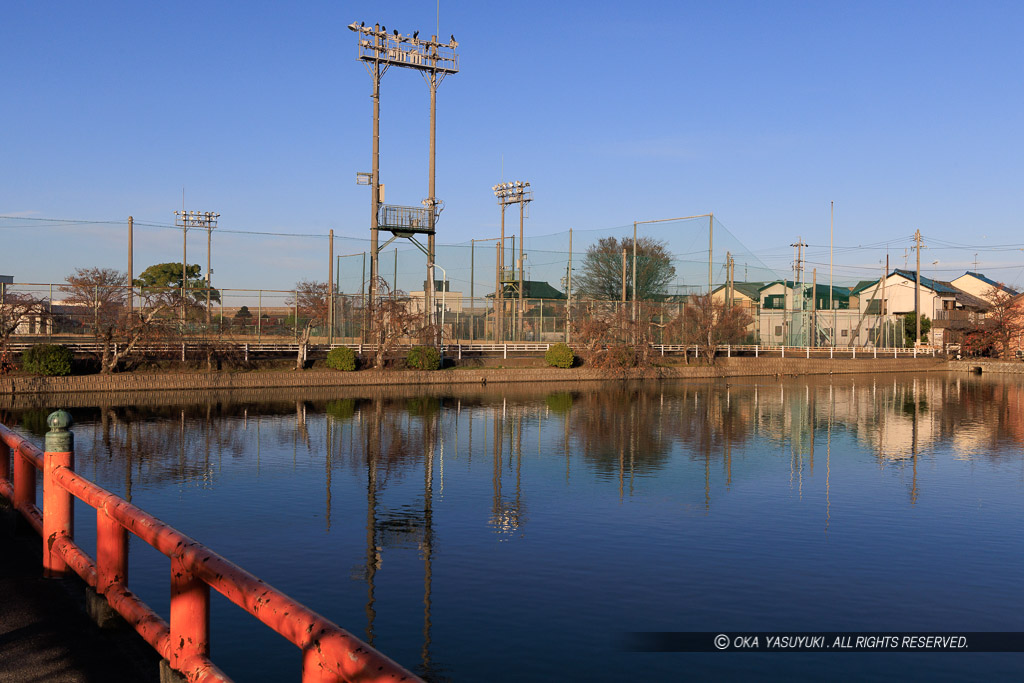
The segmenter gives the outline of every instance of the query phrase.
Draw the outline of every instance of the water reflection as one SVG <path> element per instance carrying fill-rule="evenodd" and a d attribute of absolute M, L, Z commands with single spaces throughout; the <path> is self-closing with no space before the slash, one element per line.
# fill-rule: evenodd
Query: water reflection
<path fill-rule="evenodd" d="M 459 670 L 451 643 L 439 658 L 434 646 L 435 564 L 449 543 L 462 542 L 480 524 L 499 544 L 544 537 L 551 522 L 546 512 L 554 495 L 573 500 L 576 506 L 667 498 L 712 518 L 721 499 L 758 495 L 750 481 L 786 477 L 796 501 L 812 494 L 823 533 L 832 533 L 835 472 L 868 467 L 894 471 L 910 506 L 937 494 L 937 475 L 921 466 L 945 454 L 956 460 L 991 461 L 1019 458 L 1024 440 L 1024 390 L 1020 381 L 936 374 L 904 377 L 885 375 L 776 382 L 751 378 L 672 384 L 611 384 L 552 388 L 535 386 L 446 391 L 415 388 L 277 392 L 274 401 L 239 401 L 231 394 L 204 394 L 201 401 L 166 405 L 149 395 L 93 397 L 94 404 L 70 406 L 76 418 L 77 467 L 87 475 L 131 500 L 138 490 L 213 489 L 250 468 L 258 478 L 271 459 L 289 452 L 293 469 L 311 458 L 318 472 L 306 485 L 303 502 L 323 511 L 317 534 L 353 528 L 353 481 L 365 490 L 365 517 L 361 559 L 352 557 L 350 578 L 366 587 L 362 605 L 365 639 L 373 645 L 389 627 L 381 626 L 383 561 L 416 551 L 423 621 L 417 637 L 420 675 L 438 681 Z M 45 429 L 45 415 L 52 406 L 11 404 L 2 409 L 4 420 L 40 438 Z M 450 478 L 446 495 L 446 457 Z"/>

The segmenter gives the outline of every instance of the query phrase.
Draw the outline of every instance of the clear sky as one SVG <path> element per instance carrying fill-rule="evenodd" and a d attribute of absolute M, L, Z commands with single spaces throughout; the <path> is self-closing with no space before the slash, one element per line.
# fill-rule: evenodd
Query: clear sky
<path fill-rule="evenodd" d="M 771 266 L 785 273 L 798 235 L 811 244 L 808 260 L 828 268 L 829 204 L 834 200 L 837 280 L 875 277 L 887 250 L 899 267 L 916 228 L 925 236 L 924 274 L 949 280 L 973 265 L 997 279 L 1024 285 L 1021 112 L 1024 107 L 1024 5 L 1018 2 L 563 1 L 495 3 L 414 0 L 331 2 L 9 2 L 0 8 L 0 61 L 5 98 L 0 109 L 0 216 L 122 222 L 130 215 L 143 224 L 172 225 L 185 188 L 186 209 L 219 211 L 223 230 L 368 237 L 369 196 L 354 174 L 370 170 L 371 80 L 357 56 L 351 21 L 382 22 L 389 30 L 456 35 L 462 70 L 444 81 L 438 95 L 437 195 L 447 203 L 437 229 L 439 244 L 496 236 L 499 214 L 490 186 L 504 179 L 528 179 L 536 192 L 526 230 L 535 235 L 627 225 L 634 221 L 712 212 L 742 245 Z M 22 281 L 57 282 L 77 266 L 126 267 L 125 234 L 120 226 L 64 225 L 0 220 L 0 271 Z M 381 173 L 389 203 L 418 205 L 427 192 L 429 90 L 417 72 L 393 68 L 382 82 Z M 230 236 L 214 233 L 215 279 L 239 287 L 285 287 L 304 277 L 326 278 L 326 244 L 321 237 Z M 143 227 L 136 231 L 136 268 L 181 257 L 181 231 Z M 189 235 L 190 262 L 205 262 L 205 240 Z"/>

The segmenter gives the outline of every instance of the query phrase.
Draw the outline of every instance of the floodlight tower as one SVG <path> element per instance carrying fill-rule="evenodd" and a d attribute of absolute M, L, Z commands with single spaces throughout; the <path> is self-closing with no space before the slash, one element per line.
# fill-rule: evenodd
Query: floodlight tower
<path fill-rule="evenodd" d="M 436 35 L 429 40 L 419 39 L 419 30 L 410 35 L 402 35 L 395 29 L 390 35 L 384 26 L 377 24 L 371 27 L 354 22 L 347 27 L 358 34 L 358 59 L 363 62 L 373 80 L 373 126 L 371 186 L 371 238 L 370 307 L 374 305 L 379 252 L 397 237 L 409 238 L 427 257 L 427 285 L 425 289 L 425 309 L 429 320 L 433 317 L 433 292 L 434 288 L 433 265 L 435 261 L 435 225 L 443 204 L 435 195 L 436 119 L 436 91 L 444 77 L 459 70 L 458 56 L 455 50 L 459 45 L 452 35 L 448 42 L 441 43 Z M 418 70 L 426 81 L 430 89 L 430 139 L 428 195 L 421 203 L 422 207 L 392 206 L 383 204 L 383 185 L 380 181 L 379 168 L 379 136 L 380 80 L 391 65 Z M 378 246 L 378 232 L 381 228 L 389 230 L 393 236 L 383 246 Z M 426 249 L 416 240 L 414 234 L 426 234 L 428 243 Z"/>
<path fill-rule="evenodd" d="M 499 266 L 501 274 L 501 296 L 503 300 L 505 282 L 511 282 L 515 287 L 515 267 L 507 279 L 504 266 L 504 217 L 506 205 L 519 204 L 519 210 L 520 216 L 518 274 L 517 336 L 521 337 L 522 330 L 524 281 L 523 272 L 524 263 L 523 242 L 523 224 L 526 205 L 533 200 L 533 193 L 529 182 L 517 181 L 511 181 L 491 187 L 501 206 L 501 256 Z"/>
<path fill-rule="evenodd" d="M 207 293 L 206 322 L 210 324 L 210 251 L 212 230 L 216 227 L 220 214 L 213 212 L 182 211 L 174 211 L 176 218 L 176 225 L 183 228 L 183 251 L 182 304 L 182 316 L 184 320 L 185 310 L 185 292 L 187 280 L 187 229 L 192 228 L 206 229 L 208 233 L 207 267 L 206 274 Z"/>

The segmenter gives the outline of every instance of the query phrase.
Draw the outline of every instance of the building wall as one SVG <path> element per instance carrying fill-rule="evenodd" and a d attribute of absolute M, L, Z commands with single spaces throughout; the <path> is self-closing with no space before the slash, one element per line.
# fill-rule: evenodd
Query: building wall
<path fill-rule="evenodd" d="M 880 285 L 876 293 L 874 286 L 859 293 L 859 309 L 862 313 L 867 311 L 871 301 L 875 299 L 882 300 L 884 290 L 884 298 L 886 302 L 886 313 L 896 315 L 915 311 L 915 282 L 900 276 L 891 276 L 886 279 L 884 289 Z M 951 295 L 938 295 L 932 290 L 922 285 L 920 292 L 921 300 L 921 311 L 930 319 L 935 320 L 935 310 L 942 310 L 944 301 L 952 301 L 956 299 Z"/>
<path fill-rule="evenodd" d="M 993 292 L 998 291 L 996 287 L 973 276 L 965 274 L 953 280 L 952 284 L 959 289 L 972 295 L 986 300 Z"/>

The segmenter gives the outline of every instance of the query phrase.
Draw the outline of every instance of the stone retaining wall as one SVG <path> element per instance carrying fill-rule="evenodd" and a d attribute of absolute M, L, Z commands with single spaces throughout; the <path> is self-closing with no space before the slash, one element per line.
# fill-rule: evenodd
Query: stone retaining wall
<path fill-rule="evenodd" d="M 1024 374 L 1024 362 L 1018 361 L 1002 361 L 986 359 L 984 360 L 972 360 L 948 361 L 948 369 L 952 371 L 971 372 L 985 374 L 993 373 L 1000 374 Z"/>
<path fill-rule="evenodd" d="M 509 369 L 493 368 L 456 369 L 432 372 L 414 371 L 363 371 L 348 373 L 325 370 L 298 372 L 131 373 L 64 377 L 0 377 L 0 395 L 14 395 L 48 393 L 269 389 L 273 388 L 402 385 L 464 385 L 513 382 L 584 382 L 614 379 L 674 379 L 777 375 L 833 374 L 945 370 L 951 365 L 942 359 L 928 358 L 870 359 L 743 358 L 720 358 L 715 366 L 694 365 L 651 369 L 646 371 L 610 372 L 586 369 L 526 368 Z"/>

